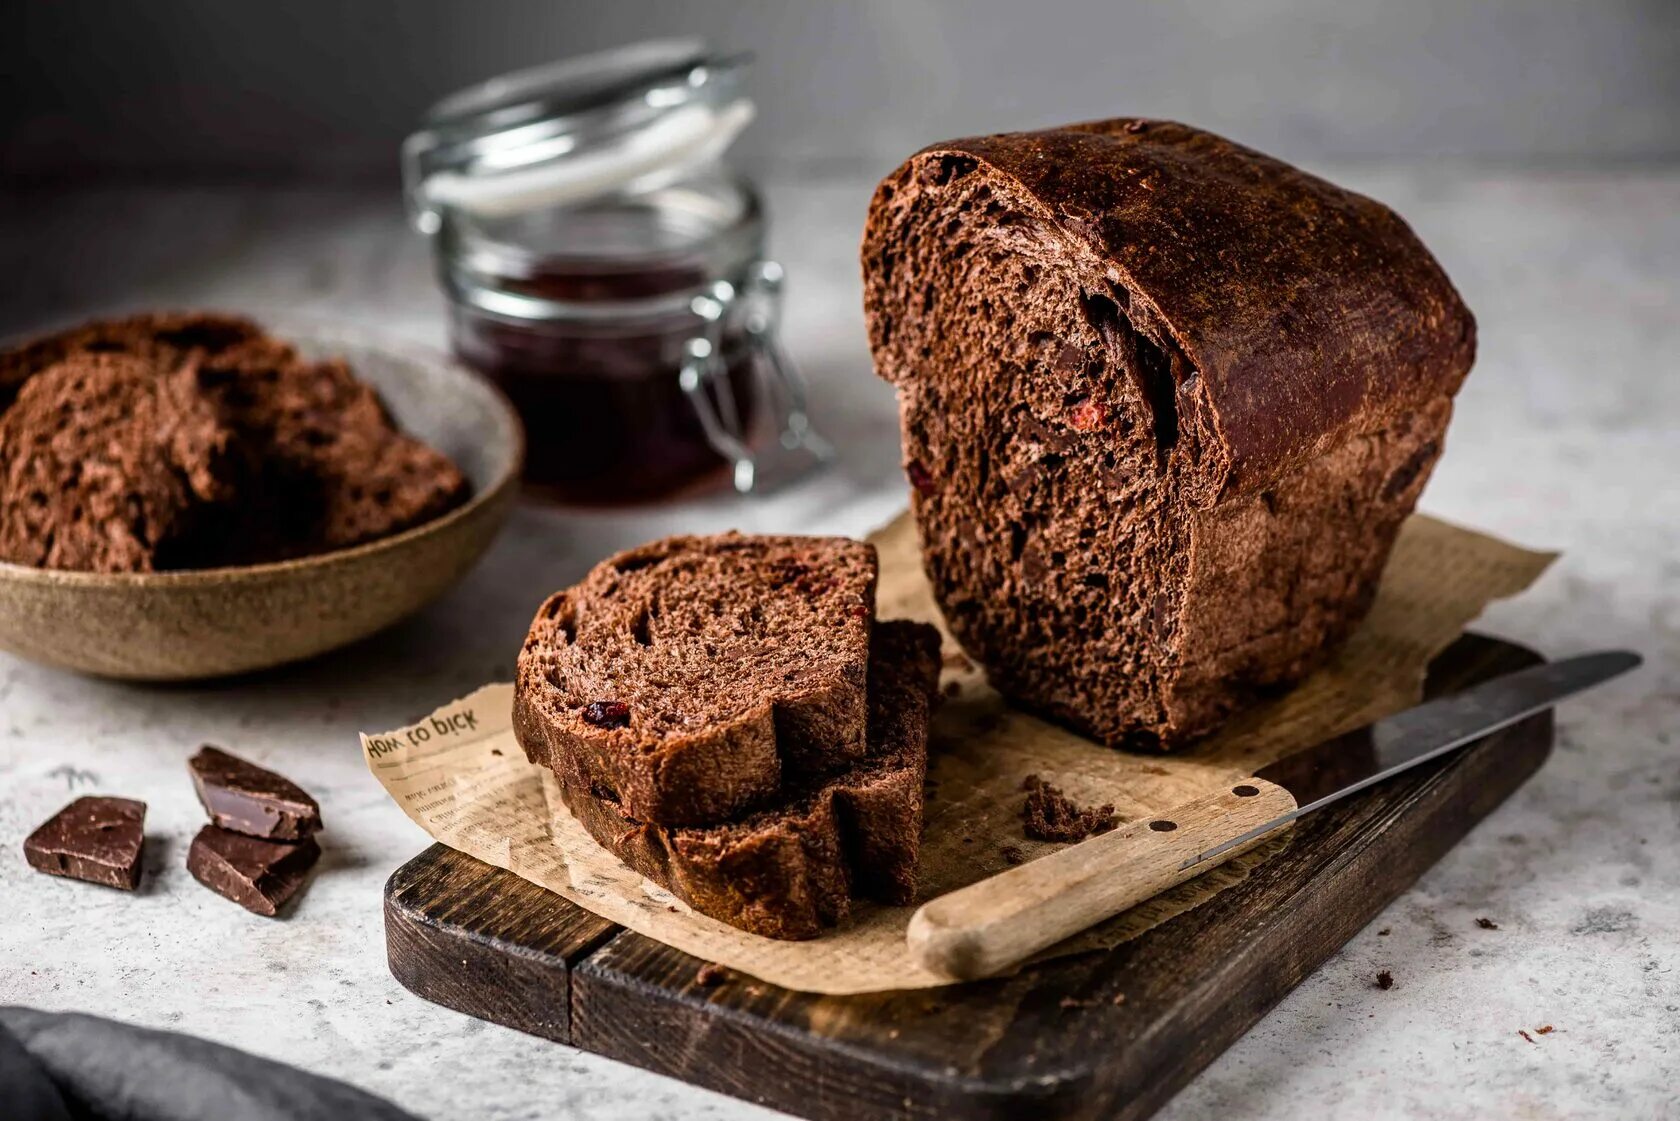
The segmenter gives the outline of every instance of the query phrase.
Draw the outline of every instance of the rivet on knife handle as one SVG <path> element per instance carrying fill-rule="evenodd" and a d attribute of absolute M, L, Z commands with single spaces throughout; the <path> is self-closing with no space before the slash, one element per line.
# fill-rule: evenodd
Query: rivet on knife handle
<path fill-rule="evenodd" d="M 1292 812 L 1297 804 L 1284 788 L 1259 778 L 1247 778 L 1216 794 L 1178 807 L 1166 816 L 1137 821 L 927 902 L 913 916 L 906 935 L 911 949 L 925 966 L 939 973 L 965 980 L 988 976 L 1252 848 L 1268 834 L 1261 832 L 1234 845 L 1230 843 Z M 1227 844 L 1214 859 L 1207 856 Z"/>

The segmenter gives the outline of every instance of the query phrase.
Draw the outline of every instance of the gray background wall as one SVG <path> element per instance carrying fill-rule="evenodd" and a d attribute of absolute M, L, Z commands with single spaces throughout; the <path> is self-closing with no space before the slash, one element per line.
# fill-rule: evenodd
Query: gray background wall
<path fill-rule="evenodd" d="M 1673 0 L 1205 0 L 1163 5 L 1124 0 L 694 0 L 684 3 L 505 0 L 140 0 L 14 0 L 0 44 L 0 175 L 14 181 L 86 176 L 159 178 L 390 178 L 398 142 L 424 107 L 442 93 L 496 72 L 655 34 L 704 33 L 715 45 L 758 52 L 754 82 L 762 119 L 742 144 L 742 157 L 762 171 L 880 170 L 923 143 L 946 136 L 1122 113 L 1178 116 L 1297 160 L 1432 156 L 1557 164 L 1661 161 L 1680 155 L 1680 2 Z"/>

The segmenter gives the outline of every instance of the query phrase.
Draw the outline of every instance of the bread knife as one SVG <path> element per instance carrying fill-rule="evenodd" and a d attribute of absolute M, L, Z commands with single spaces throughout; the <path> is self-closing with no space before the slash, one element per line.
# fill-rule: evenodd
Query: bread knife
<path fill-rule="evenodd" d="M 1636 668 L 1642 659 L 1633 652 L 1611 650 L 1545 663 L 1507 674 L 1401 712 L 1284 757 L 1219 792 L 1144 821 L 1133 822 L 927 902 L 913 915 L 906 935 L 913 954 L 930 970 L 960 979 L 984 978 L 1246 851 L 1296 818 L 1548 709 L 1566 697 Z"/>

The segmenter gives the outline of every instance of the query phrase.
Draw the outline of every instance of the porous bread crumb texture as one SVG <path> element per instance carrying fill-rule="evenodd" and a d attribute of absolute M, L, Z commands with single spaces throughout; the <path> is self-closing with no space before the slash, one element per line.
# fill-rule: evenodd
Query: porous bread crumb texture
<path fill-rule="evenodd" d="M 130 356 L 155 369 L 175 370 L 195 355 L 217 355 L 230 352 L 266 337 L 261 327 L 246 317 L 209 312 L 158 312 L 97 321 L 33 339 L 0 354 L 0 409 L 10 405 L 26 382 L 37 373 L 72 356 L 103 354 Z"/>
<path fill-rule="evenodd" d="M 1073 843 L 1112 830 L 1118 823 L 1113 803 L 1107 803 L 1094 807 L 1082 807 L 1069 798 L 1062 790 L 1034 775 L 1029 775 L 1022 785 L 1027 794 L 1022 807 L 1023 831 L 1027 838 L 1048 842 Z"/>
<path fill-rule="evenodd" d="M 898 388 L 905 462 L 929 580 L 953 634 L 1012 702 L 1116 746 L 1173 749 L 1207 732 L 1262 692 L 1297 681 L 1325 658 L 1368 611 L 1386 555 L 1438 457 L 1456 386 L 1468 366 L 1474 325 L 1426 251 L 1381 207 L 1195 130 L 1169 125 L 1165 156 L 1134 156 L 1124 122 L 1107 122 L 1065 143 L 1061 133 L 995 137 L 937 146 L 911 159 L 877 188 L 863 242 L 866 313 L 877 371 Z M 1320 198 L 1354 215 L 1403 288 L 1392 300 L 1369 277 L 1349 282 L 1349 301 L 1379 302 L 1393 327 L 1391 378 L 1370 357 L 1382 339 L 1343 340 L 1363 365 L 1357 386 L 1326 368 L 1321 395 L 1278 388 L 1314 384 L 1311 338 L 1289 349 L 1258 334 L 1333 315 L 1299 300 L 1333 301 L 1341 270 L 1361 269 L 1357 253 L 1290 258 L 1272 242 L 1311 231 L 1202 229 L 1223 193 L 1261 197 L 1279 222 L 1311 225 Z M 1154 217 L 1177 196 L 1187 209 L 1164 224 L 1115 221 L 1091 200 Z M 1405 307 L 1454 309 L 1441 317 L 1437 349 Z M 1130 244 L 1130 228 L 1167 230 L 1161 243 Z M 1271 364 L 1243 365 L 1242 345 L 1249 336 Z M 1057 166 L 1043 158 L 1056 153 L 1090 159 L 1091 167 Z M 1201 160 L 1218 161 L 1224 178 L 1196 172 Z M 1154 293 L 1133 274 L 1163 277 Z"/>
<path fill-rule="evenodd" d="M 577 585 L 551 597 L 539 610 L 519 656 L 513 726 L 528 756 L 569 782 L 594 787 L 638 820 L 666 825 L 707 825 L 736 817 L 794 784 L 844 769 L 867 754 L 867 675 L 877 576 L 875 547 L 845 538 L 729 535 L 670 538 L 607 558 Z"/>
<path fill-rule="evenodd" d="M 121 573 L 203 568 L 286 559 L 361 544 L 427 522 L 466 500 L 469 484 L 447 457 L 397 430 L 375 393 L 339 361 L 311 362 L 246 318 L 211 313 L 158 313 L 101 321 L 36 340 L 0 355 L 0 457 L 8 498 L 0 525 L 0 559 L 45 567 Z"/>
<path fill-rule="evenodd" d="M 222 354 L 203 357 L 191 367 L 197 386 L 232 426 L 246 456 L 248 471 L 266 484 L 252 489 L 227 542 L 237 550 L 227 563 L 349 547 L 386 536 L 436 518 L 466 499 L 467 482 L 448 457 L 398 430 L 373 388 L 358 379 L 343 360 L 304 361 L 287 344 L 266 340 Z"/>
<path fill-rule="evenodd" d="M 54 365 L 26 383 L 0 421 L 0 555 L 10 562 L 49 568 L 105 572 L 149 571 L 183 558 L 204 528 L 206 506 L 227 497 L 229 431 L 209 406 L 176 377 L 157 377 L 146 363 L 122 354 L 96 354 Z"/>
<path fill-rule="evenodd" d="M 939 632 L 925 624 L 893 620 L 876 626 L 871 647 L 867 756 L 837 776 L 804 781 L 773 804 L 726 824 L 696 827 L 661 826 L 637 820 L 606 792 L 579 775 L 561 780 L 563 800 L 591 835 L 636 871 L 674 893 L 699 912 L 759 935 L 785 939 L 808 939 L 849 917 L 856 897 L 902 906 L 914 901 L 923 817 L 928 728 L 939 672 Z"/>

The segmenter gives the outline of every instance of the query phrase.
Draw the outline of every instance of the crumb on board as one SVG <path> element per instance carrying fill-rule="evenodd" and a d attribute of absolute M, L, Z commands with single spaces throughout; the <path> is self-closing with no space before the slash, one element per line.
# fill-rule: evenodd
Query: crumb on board
<path fill-rule="evenodd" d="M 1556 1030 L 1553 1025 L 1549 1024 L 1536 1029 L 1536 1033 L 1540 1035 L 1545 1035 L 1553 1033 Z"/>
<path fill-rule="evenodd" d="M 695 983 L 702 988 L 711 988 L 720 984 L 725 980 L 726 972 L 723 966 L 707 962 L 700 967 L 695 976 Z"/>
<path fill-rule="evenodd" d="M 1054 842 L 1073 843 L 1113 829 L 1117 823 L 1114 805 L 1108 802 L 1094 809 L 1078 806 L 1060 790 L 1035 774 L 1030 774 L 1023 780 L 1022 787 L 1027 793 L 1022 812 L 1025 835 L 1031 839 Z"/>
<path fill-rule="evenodd" d="M 1376 974 L 1375 985 L 1378 989 L 1386 991 L 1392 988 L 1395 982 L 1392 973 L 1386 969 Z"/>
<path fill-rule="evenodd" d="M 1518 1034 L 1527 1042 L 1531 1044 L 1535 1043 L 1535 1041 L 1526 1030 L 1519 1030 L 1517 1034 Z"/>
<path fill-rule="evenodd" d="M 1090 1007 L 1094 1005 L 1096 1001 L 1092 999 L 1077 998 L 1072 996 L 1062 997 L 1059 1003 L 1060 1008 L 1066 1009 Z"/>
<path fill-rule="evenodd" d="M 1482 929 L 1489 930 L 1499 930 L 1499 925 L 1491 919 L 1484 917 L 1479 917 L 1475 920 L 1477 926 Z"/>
<path fill-rule="evenodd" d="M 1389 936 L 1391 932 L 1391 928 L 1383 928 L 1377 932 L 1377 936 Z"/>
<path fill-rule="evenodd" d="M 976 668 L 974 663 L 961 651 L 948 651 L 942 653 L 942 663 L 945 667 L 954 668 L 963 672 L 971 672 Z"/>
<path fill-rule="evenodd" d="M 1020 847 L 1013 845 L 1006 845 L 1000 850 L 1000 854 L 1006 863 L 1010 865 L 1019 865 L 1025 861 L 1024 851 Z"/>
<path fill-rule="evenodd" d="M 491 754 L 499 757 L 503 755 L 502 749 L 497 748 L 491 748 Z"/>
<path fill-rule="evenodd" d="M 1120 1006 L 1126 1004 L 1126 995 L 1123 991 L 1115 994 L 1111 1002 L 1114 1006 Z"/>

